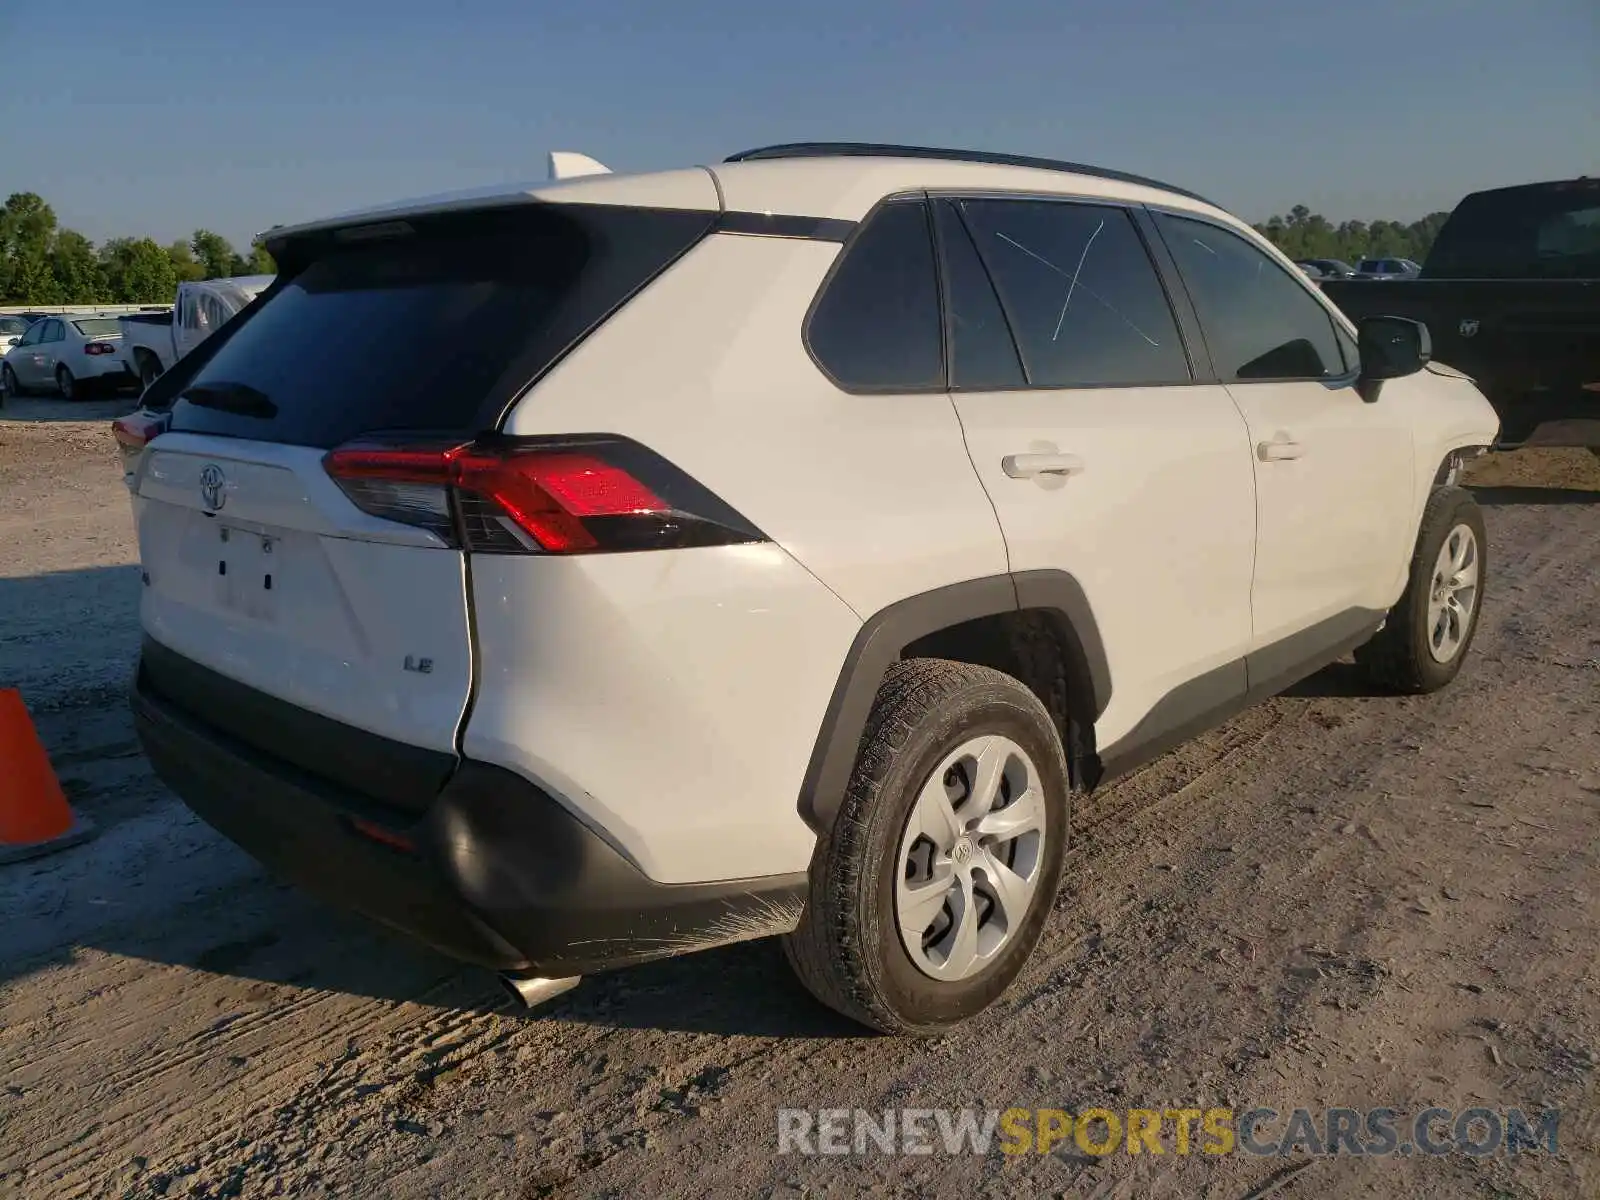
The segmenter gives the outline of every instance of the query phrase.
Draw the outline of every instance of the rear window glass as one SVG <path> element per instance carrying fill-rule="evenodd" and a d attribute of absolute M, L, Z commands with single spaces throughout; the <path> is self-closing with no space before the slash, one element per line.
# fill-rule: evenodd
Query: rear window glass
<path fill-rule="evenodd" d="M 1520 278 L 1600 278 L 1600 180 L 1581 180 L 1566 184 L 1538 186 L 1475 194 L 1464 199 L 1444 225 L 1428 257 L 1427 274 L 1434 277 L 1499 279 Z"/>
<path fill-rule="evenodd" d="M 328 448 L 366 433 L 398 430 L 468 435 L 494 427 L 510 402 L 541 372 L 708 231 L 713 214 L 598 206 L 529 206 L 525 208 L 415 219 L 390 236 L 300 250 L 310 261 L 243 321 L 231 322 L 198 352 L 203 365 L 175 385 L 173 429 Z"/>
<path fill-rule="evenodd" d="M 120 333 L 119 323 L 114 319 L 101 318 L 97 319 L 76 320 L 72 323 L 81 334 L 92 337 L 98 337 Z"/>

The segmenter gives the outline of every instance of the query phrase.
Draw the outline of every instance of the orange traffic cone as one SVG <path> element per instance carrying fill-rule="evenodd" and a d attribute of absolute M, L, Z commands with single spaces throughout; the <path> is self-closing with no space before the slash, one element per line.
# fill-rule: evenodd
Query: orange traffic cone
<path fill-rule="evenodd" d="M 13 688 L 0 690 L 0 864 L 53 852 L 82 841 L 94 833 L 91 823 L 74 815 L 33 726 L 19 692 Z"/>

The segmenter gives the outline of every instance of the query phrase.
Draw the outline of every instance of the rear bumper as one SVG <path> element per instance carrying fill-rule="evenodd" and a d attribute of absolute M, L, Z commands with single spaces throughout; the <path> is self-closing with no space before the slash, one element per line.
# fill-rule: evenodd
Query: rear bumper
<path fill-rule="evenodd" d="M 120 356 L 103 355 L 92 357 L 84 357 L 80 360 L 79 369 L 76 373 L 79 379 L 102 381 L 108 383 L 125 381 L 130 382 L 137 379 Z"/>
<path fill-rule="evenodd" d="M 411 936 L 450 956 L 496 970 L 560 976 L 588 973 L 793 929 L 807 888 L 805 875 L 674 885 L 654 883 L 552 797 L 523 778 L 501 768 L 464 761 L 422 814 L 390 807 L 244 743 L 185 709 L 180 699 L 161 694 L 142 662 L 131 695 L 138 735 L 159 777 L 200 817 L 279 875 L 318 896 Z M 358 831 L 358 821 L 388 833 L 388 843 Z"/>

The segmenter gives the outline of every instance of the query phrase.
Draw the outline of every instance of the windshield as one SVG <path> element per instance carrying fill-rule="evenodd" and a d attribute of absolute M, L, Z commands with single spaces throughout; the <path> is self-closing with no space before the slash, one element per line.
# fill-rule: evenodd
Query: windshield
<path fill-rule="evenodd" d="M 30 322 L 20 317 L 11 317 L 0 317 L 0 335 L 16 335 L 24 333 L 29 327 Z"/>
<path fill-rule="evenodd" d="M 103 337 L 113 335 L 120 335 L 120 327 L 118 321 L 113 318 L 94 318 L 72 321 L 73 325 L 80 333 L 90 337 Z"/>

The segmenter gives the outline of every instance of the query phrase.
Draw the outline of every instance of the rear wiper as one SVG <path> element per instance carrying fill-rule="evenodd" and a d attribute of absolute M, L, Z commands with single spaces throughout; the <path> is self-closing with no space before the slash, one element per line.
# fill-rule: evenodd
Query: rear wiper
<path fill-rule="evenodd" d="M 179 394 L 179 398 L 197 406 L 211 408 L 244 416 L 271 419 L 278 414 L 277 405 L 263 392 L 246 384 L 235 382 L 220 382 L 191 386 Z"/>

